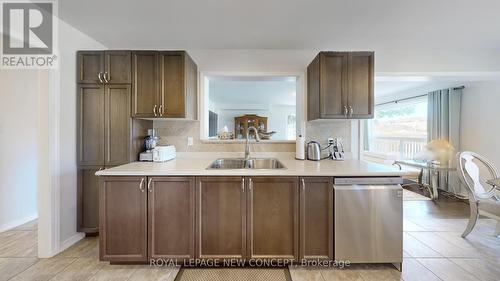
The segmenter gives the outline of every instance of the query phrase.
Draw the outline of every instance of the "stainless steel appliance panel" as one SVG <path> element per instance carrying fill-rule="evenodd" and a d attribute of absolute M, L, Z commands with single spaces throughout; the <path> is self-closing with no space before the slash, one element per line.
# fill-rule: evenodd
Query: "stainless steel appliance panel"
<path fill-rule="evenodd" d="M 334 185 L 335 193 L 335 250 L 335 260 L 348 260 L 353 263 L 401 263 L 403 248 L 403 220 L 402 189 L 399 184 L 378 185 L 358 184 L 338 184 Z"/>

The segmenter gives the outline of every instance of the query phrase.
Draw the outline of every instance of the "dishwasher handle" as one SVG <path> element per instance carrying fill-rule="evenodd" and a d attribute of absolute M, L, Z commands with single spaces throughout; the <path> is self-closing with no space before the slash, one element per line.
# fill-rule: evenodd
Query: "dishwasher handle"
<path fill-rule="evenodd" d="M 403 179 L 400 177 L 346 177 L 344 178 L 334 178 L 334 185 L 399 185 L 403 183 Z"/>

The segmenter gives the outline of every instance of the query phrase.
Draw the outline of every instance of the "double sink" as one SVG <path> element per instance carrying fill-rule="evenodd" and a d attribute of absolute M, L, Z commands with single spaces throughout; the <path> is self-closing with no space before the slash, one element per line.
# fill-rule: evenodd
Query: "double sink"
<path fill-rule="evenodd" d="M 240 158 L 220 158 L 211 163 L 206 169 L 287 169 L 278 159 L 272 158 L 252 158 L 248 159 Z"/>

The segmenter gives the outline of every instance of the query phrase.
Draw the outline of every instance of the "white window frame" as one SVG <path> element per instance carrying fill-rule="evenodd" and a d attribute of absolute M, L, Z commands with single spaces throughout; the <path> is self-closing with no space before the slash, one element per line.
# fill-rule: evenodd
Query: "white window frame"
<path fill-rule="evenodd" d="M 200 140 L 204 143 L 236 143 L 246 141 L 244 140 L 224 140 L 208 139 L 208 132 L 209 122 L 208 113 L 209 109 L 208 104 L 208 77 L 216 76 L 243 77 L 296 77 L 296 126 L 297 132 L 301 132 L 305 135 L 306 109 L 306 100 L 305 89 L 306 77 L 305 72 L 228 72 L 200 71 L 199 77 L 198 106 L 198 113 L 200 124 Z M 278 143 L 295 143 L 295 140 L 265 140 L 265 142 Z"/>

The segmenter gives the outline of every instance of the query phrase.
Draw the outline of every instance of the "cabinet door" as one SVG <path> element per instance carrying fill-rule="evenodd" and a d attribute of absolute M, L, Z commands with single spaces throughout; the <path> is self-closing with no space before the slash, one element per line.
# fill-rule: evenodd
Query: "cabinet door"
<path fill-rule="evenodd" d="M 131 117 L 130 113 L 131 109 L 131 89 L 130 85 L 106 85 L 105 88 L 105 165 L 118 165 L 128 163 L 130 162 L 131 136 Z"/>
<path fill-rule="evenodd" d="M 208 178 L 197 178 L 197 193 L 196 197 L 197 211 L 196 225 L 197 229 L 197 258 L 244 258 L 246 255 L 246 219 L 245 184 L 243 178 L 239 177 L 212 177 Z"/>
<path fill-rule="evenodd" d="M 77 185 L 77 232 L 96 233 L 99 231 L 99 190 L 98 177 L 94 174 L 101 169 L 103 168 L 99 166 L 87 166 L 78 168 L 77 176 L 78 180 Z"/>
<path fill-rule="evenodd" d="M 147 261 L 147 206 L 146 177 L 105 177 L 100 180 L 100 260 L 116 262 L 142 262 Z"/>
<path fill-rule="evenodd" d="M 301 259 L 333 259 L 333 237 L 334 239 L 333 228 L 334 221 L 333 212 L 333 178 L 329 177 L 308 177 L 306 178 L 301 178 L 300 197 L 300 255 Z"/>
<path fill-rule="evenodd" d="M 80 84 L 78 87 L 77 112 L 78 124 L 77 134 L 78 148 L 78 161 L 79 165 L 104 165 L 104 86 L 96 84 Z"/>
<path fill-rule="evenodd" d="M 104 72 L 104 51 L 78 51 L 77 56 L 77 83 L 89 83 L 93 84 L 100 83 L 99 74 Z"/>
<path fill-rule="evenodd" d="M 148 240 L 149 254 L 150 258 L 187 259 L 194 258 L 195 252 L 194 246 L 195 206 L 195 182 L 194 177 L 154 177 L 148 179 Z"/>
<path fill-rule="evenodd" d="M 181 52 L 160 52 L 160 94 L 162 109 L 161 107 L 160 116 L 165 117 L 172 117 L 181 118 L 185 117 L 186 109 L 185 102 L 186 104 L 185 93 L 184 60 L 184 54 Z"/>
<path fill-rule="evenodd" d="M 105 66 L 106 78 L 109 84 L 131 84 L 131 51 L 105 51 Z"/>
<path fill-rule="evenodd" d="M 347 93 L 346 89 L 347 77 L 347 69 L 348 55 L 344 52 L 324 52 L 320 54 L 320 94 L 319 98 L 320 108 L 320 118 L 325 119 L 346 118 L 345 106 L 347 105 Z"/>
<path fill-rule="evenodd" d="M 298 234 L 299 229 L 298 212 L 298 178 L 294 177 L 266 178 L 268 177 L 256 177 L 249 179 L 249 191 L 247 199 L 248 212 L 247 219 L 248 258 L 275 258 L 298 259 Z"/>
<path fill-rule="evenodd" d="M 359 118 L 373 118 L 374 114 L 374 52 L 353 52 L 349 54 L 348 75 L 349 79 L 348 84 L 348 102 L 349 110 L 352 106 L 352 113 L 349 118 L 361 119 Z"/>
<path fill-rule="evenodd" d="M 159 97 L 158 66 L 158 52 L 148 51 L 136 51 L 132 53 L 132 73 L 133 113 L 132 111 L 133 117 L 147 117 L 145 118 L 155 117 L 154 111 L 158 112 L 160 103 L 158 101 Z"/>

